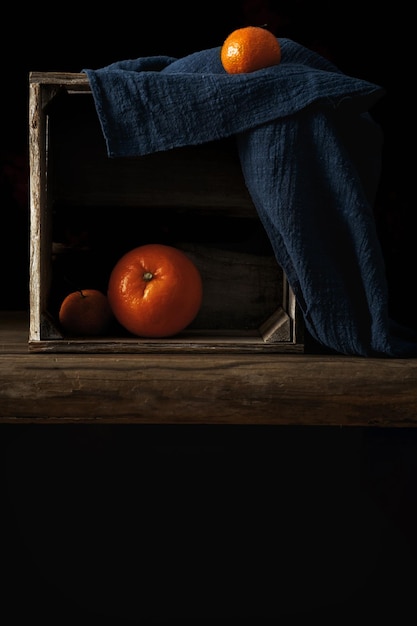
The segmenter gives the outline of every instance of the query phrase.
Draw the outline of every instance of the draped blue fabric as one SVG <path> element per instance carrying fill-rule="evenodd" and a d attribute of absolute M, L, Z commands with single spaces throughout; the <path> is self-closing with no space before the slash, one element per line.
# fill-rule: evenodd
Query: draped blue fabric
<path fill-rule="evenodd" d="M 245 182 L 272 245 L 277 261 L 285 272 L 303 314 L 307 330 L 318 343 L 340 354 L 380 357 L 417 357 L 417 337 L 408 329 L 401 327 L 388 317 L 388 294 L 384 262 L 373 215 L 373 205 L 379 182 L 383 136 L 369 111 L 385 92 L 377 85 L 345 74 L 325 58 L 288 39 L 280 39 L 283 57 L 279 65 L 246 74 L 228 75 L 220 63 L 220 47 L 204 50 L 179 59 L 166 56 L 145 57 L 117 62 L 101 69 L 83 69 L 89 79 L 109 158 L 143 155 L 235 136 Z"/>

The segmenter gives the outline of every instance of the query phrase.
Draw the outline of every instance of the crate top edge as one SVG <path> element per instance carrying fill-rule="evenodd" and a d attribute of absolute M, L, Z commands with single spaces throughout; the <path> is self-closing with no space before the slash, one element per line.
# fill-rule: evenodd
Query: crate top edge
<path fill-rule="evenodd" d="M 78 86 L 90 90 L 89 81 L 87 75 L 84 73 L 56 72 L 47 72 L 29 71 L 29 84 L 52 85 L 57 85 L 71 87 Z"/>

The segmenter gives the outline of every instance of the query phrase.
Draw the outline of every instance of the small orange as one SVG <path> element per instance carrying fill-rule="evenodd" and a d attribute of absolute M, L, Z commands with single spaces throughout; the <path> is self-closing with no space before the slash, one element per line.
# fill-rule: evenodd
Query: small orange
<path fill-rule="evenodd" d="M 59 311 L 59 320 L 63 330 L 69 334 L 83 336 L 104 334 L 110 326 L 113 315 L 106 295 L 97 289 L 84 289 L 69 293 L 62 302 Z"/>
<path fill-rule="evenodd" d="M 144 337 L 168 337 L 180 332 L 193 321 L 201 307 L 203 291 L 201 274 L 192 260 L 178 248 L 162 244 L 155 243 L 142 245 L 127 252 L 116 264 L 110 274 L 107 294 L 114 316 L 123 327 L 133 334 Z"/>
<path fill-rule="evenodd" d="M 242 73 L 249 73 L 264 68 L 279 64 L 281 60 L 281 46 L 276 36 L 270 31 L 263 27 L 257 26 L 246 26 L 233 31 L 226 39 L 223 44 L 220 51 L 221 60 L 223 67 L 227 73 L 233 74 Z"/>

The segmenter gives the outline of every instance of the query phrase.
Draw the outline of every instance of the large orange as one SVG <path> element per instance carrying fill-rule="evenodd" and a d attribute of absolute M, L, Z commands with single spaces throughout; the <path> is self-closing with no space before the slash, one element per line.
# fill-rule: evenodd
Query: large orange
<path fill-rule="evenodd" d="M 186 328 L 195 318 L 201 307 L 203 291 L 201 275 L 196 266 L 184 252 L 174 247 L 157 243 L 142 245 L 127 252 L 116 264 L 111 272 L 108 287 L 108 299 L 115 317 L 122 326 L 134 335 L 145 337 L 166 337 L 174 335 Z"/>
<path fill-rule="evenodd" d="M 233 31 L 226 39 L 223 44 L 220 51 L 221 61 L 223 66 L 227 73 L 233 74 L 242 73 L 249 73 L 264 68 L 279 64 L 281 60 L 281 46 L 276 36 L 270 31 L 265 28 L 256 26 L 246 26 Z"/>

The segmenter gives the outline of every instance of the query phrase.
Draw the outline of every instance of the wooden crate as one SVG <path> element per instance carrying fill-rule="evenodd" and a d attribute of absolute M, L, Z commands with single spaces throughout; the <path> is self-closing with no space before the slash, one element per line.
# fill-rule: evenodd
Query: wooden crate
<path fill-rule="evenodd" d="M 31 73 L 29 77 L 30 193 L 30 307 L 29 350 L 65 352 L 144 352 L 148 351 L 299 352 L 304 350 L 302 319 L 286 276 L 275 260 L 270 244 L 244 183 L 234 138 L 133 158 L 109 159 L 87 78 L 84 74 Z M 169 244 L 184 250 L 196 264 L 202 274 L 204 291 L 203 304 L 197 317 L 184 331 L 174 337 L 153 340 L 132 336 L 115 323 L 108 335 L 100 337 L 69 337 L 63 333 L 58 320 L 59 305 L 66 293 L 81 288 L 98 288 L 105 292 L 111 269 L 122 254 L 139 245 L 155 242 Z"/>

